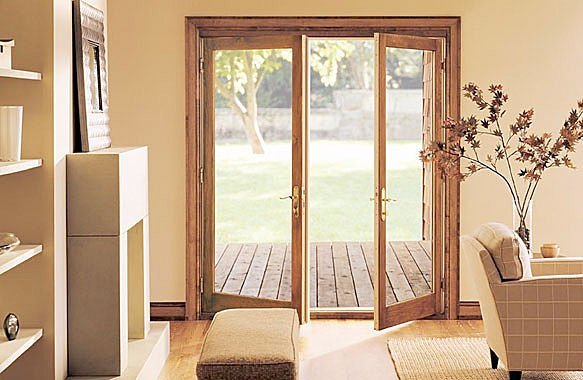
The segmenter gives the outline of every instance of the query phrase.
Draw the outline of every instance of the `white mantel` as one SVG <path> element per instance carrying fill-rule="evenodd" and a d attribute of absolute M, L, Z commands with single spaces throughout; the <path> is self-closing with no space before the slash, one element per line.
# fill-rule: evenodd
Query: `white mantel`
<path fill-rule="evenodd" d="M 148 147 L 112 148 L 94 152 L 67 155 L 68 276 L 69 376 L 121 376 L 126 369 L 131 358 L 129 339 L 146 340 L 150 328 L 149 301 L 149 231 L 148 200 Z M 168 355 L 167 350 L 157 350 L 163 353 L 162 365 Z M 160 340 L 168 340 L 169 334 L 160 334 Z"/>

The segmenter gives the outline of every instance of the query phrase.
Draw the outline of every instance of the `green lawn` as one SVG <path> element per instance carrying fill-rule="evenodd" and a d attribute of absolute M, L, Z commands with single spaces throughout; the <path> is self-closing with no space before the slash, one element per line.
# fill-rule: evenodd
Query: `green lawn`
<path fill-rule="evenodd" d="M 267 152 L 263 155 L 252 155 L 247 144 L 223 144 L 216 147 L 216 243 L 271 242 L 286 242 L 290 240 L 290 200 L 278 199 L 291 193 L 290 145 L 285 143 L 267 143 Z M 369 199 L 373 193 L 373 142 L 315 141 L 310 144 L 309 221 L 309 241 L 371 241 L 373 237 L 373 204 Z M 398 201 L 389 206 L 388 227 L 388 237 L 392 240 L 420 240 L 421 228 L 421 164 L 418 158 L 419 142 L 396 142 L 388 145 L 388 195 Z"/>

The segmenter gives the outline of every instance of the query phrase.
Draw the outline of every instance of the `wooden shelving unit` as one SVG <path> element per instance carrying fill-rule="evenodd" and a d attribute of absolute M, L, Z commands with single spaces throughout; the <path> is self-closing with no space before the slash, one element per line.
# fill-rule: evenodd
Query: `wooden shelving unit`
<path fill-rule="evenodd" d="M 43 337 L 43 328 L 20 329 L 16 339 L 12 341 L 8 341 L 4 336 L 3 332 L 0 333 L 0 375 L 12 364 L 38 341 Z M 1 275 L 22 264 L 33 257 L 41 253 L 43 249 L 43 245 L 21 245 L 10 252 L 0 255 L 0 275 Z M 0 162 L 0 176 L 21 172 L 42 166 L 42 159 L 28 159 L 12 162 Z M 40 81 L 42 77 L 41 73 L 36 72 L 8 69 L 0 68 L 0 77 Z"/>
<path fill-rule="evenodd" d="M 33 257 L 42 252 L 42 245 L 21 245 L 12 251 L 4 254 L 0 254 L 0 275 L 21 264 Z"/>
<path fill-rule="evenodd" d="M 42 337 L 43 329 L 21 329 L 16 339 L 12 341 L 8 341 L 1 333 L 0 340 L 0 374 L 6 370 L 11 364 L 23 354 L 36 342 Z M 0 254 L 0 275 L 21 264 L 38 254 L 42 252 L 42 245 L 21 245 L 12 251 L 4 254 Z"/>
<path fill-rule="evenodd" d="M 37 80 L 37 81 L 42 79 L 41 73 L 36 72 L 19 70 L 11 69 L 0 68 L 0 77 L 31 80 Z"/>
<path fill-rule="evenodd" d="M 24 160 L 10 162 L 0 162 L 0 176 L 5 175 L 11 174 L 28 170 L 42 166 L 42 159 L 28 159 Z"/>
<path fill-rule="evenodd" d="M 17 339 L 8 342 L 5 337 L 0 338 L 0 373 L 7 369 L 10 365 L 30 348 L 36 342 L 42 337 L 43 331 L 42 329 L 24 329 L 19 332 Z"/>

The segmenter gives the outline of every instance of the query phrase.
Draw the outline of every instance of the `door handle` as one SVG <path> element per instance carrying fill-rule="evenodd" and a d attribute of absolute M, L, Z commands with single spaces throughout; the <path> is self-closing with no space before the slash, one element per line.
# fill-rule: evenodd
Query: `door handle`
<path fill-rule="evenodd" d="M 395 199 L 386 197 L 386 189 L 382 187 L 381 192 L 381 219 L 383 222 L 386 221 L 387 211 L 387 204 L 393 202 L 393 203 L 398 201 Z M 375 201 L 375 197 L 371 198 L 368 199 L 371 201 Z"/>
<path fill-rule="evenodd" d="M 292 199 L 292 213 L 295 218 L 299 217 L 300 209 L 300 191 L 299 186 L 295 185 L 297 186 L 293 186 L 292 193 L 292 195 L 282 197 L 278 198 L 282 200 L 288 199 Z"/>
<path fill-rule="evenodd" d="M 297 185 L 293 187 L 291 199 L 292 199 L 292 211 L 293 215 L 295 218 L 299 217 L 300 209 L 300 189 Z"/>

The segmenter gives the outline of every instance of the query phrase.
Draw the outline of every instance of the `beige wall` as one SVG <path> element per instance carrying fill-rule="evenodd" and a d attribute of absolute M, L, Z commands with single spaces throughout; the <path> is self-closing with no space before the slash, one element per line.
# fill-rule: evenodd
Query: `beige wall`
<path fill-rule="evenodd" d="M 281 2 L 258 0 L 236 1 L 195 1 L 127 0 L 109 2 L 109 52 L 112 132 L 115 145 L 148 145 L 150 149 L 150 180 L 152 301 L 180 301 L 185 299 L 185 234 L 184 33 L 184 16 L 264 15 L 299 16 L 303 15 L 428 16 L 462 16 L 462 81 L 474 81 L 484 86 L 494 81 L 503 82 L 511 96 L 510 116 L 524 107 L 535 107 L 537 130 L 557 131 L 576 99 L 583 98 L 583 74 L 579 65 L 583 58 L 583 50 L 578 49 L 583 30 L 580 18 L 583 13 L 583 3 L 577 0 L 550 2 L 546 1 L 466 0 L 435 1 L 431 0 L 390 1 L 378 0 L 363 1 L 347 0 L 322 1 L 304 0 Z M 578 232 L 583 230 L 583 204 L 576 199 L 583 189 L 583 171 L 569 172 L 563 168 L 550 172 L 540 189 L 535 204 L 534 245 L 550 241 L 559 242 L 566 254 L 579 255 Z M 505 190 L 490 176 L 480 175 L 462 185 L 462 232 L 469 232 L 482 222 L 491 221 L 511 222 L 510 200 Z M 463 270 L 462 299 L 474 299 L 474 294 Z M 575 161 L 583 166 L 583 155 L 578 154 Z M 470 111 L 464 100 L 463 109 Z"/>

